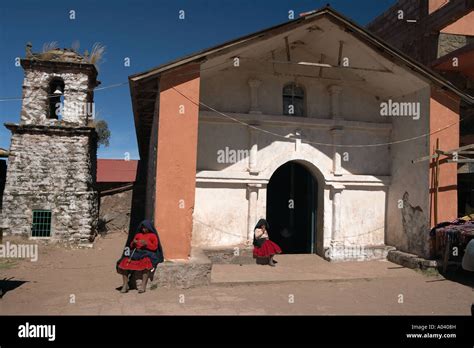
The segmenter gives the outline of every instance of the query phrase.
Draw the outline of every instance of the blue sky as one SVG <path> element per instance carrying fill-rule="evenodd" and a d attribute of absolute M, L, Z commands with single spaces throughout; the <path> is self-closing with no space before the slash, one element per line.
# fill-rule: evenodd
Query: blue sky
<path fill-rule="evenodd" d="M 41 51 L 45 42 L 57 41 L 60 47 L 70 47 L 73 41 L 78 40 L 81 46 L 79 51 L 90 50 L 95 41 L 106 45 L 104 60 L 99 67 L 99 79 L 103 87 L 127 81 L 128 76 L 202 49 L 278 24 L 288 21 L 288 11 L 293 10 L 295 14 L 322 7 L 329 3 L 335 9 L 361 25 L 365 25 L 397 1 L 394 0 L 292 0 L 145 0 L 129 1 L 121 0 L 111 1 L 83 0 L 55 1 L 11 0 L 0 3 L 0 99 L 10 97 L 21 97 L 23 74 L 23 68 L 15 66 L 15 57 L 24 57 L 26 42 L 32 42 L 34 52 Z M 129 90 L 128 85 L 115 88 L 95 92 L 95 106 L 100 118 L 107 120 L 112 134 L 109 148 L 99 148 L 98 156 L 102 158 L 123 158 L 126 151 L 135 160 L 138 155 Z M 19 122 L 21 101 L 0 101 L 0 147 L 8 149 L 10 144 L 10 132 L 2 126 L 4 122 Z M 131 67 L 124 67 L 124 57 L 130 57 Z M 185 20 L 179 20 L 179 10 L 185 10 Z M 70 10 L 74 10 L 77 16 L 73 21 L 69 17 Z"/>

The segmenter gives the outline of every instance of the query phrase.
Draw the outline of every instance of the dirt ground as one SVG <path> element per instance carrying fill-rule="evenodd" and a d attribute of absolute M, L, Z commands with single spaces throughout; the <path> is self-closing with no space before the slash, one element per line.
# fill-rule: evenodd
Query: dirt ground
<path fill-rule="evenodd" d="M 115 271 L 115 263 L 121 253 L 126 236 L 123 232 L 114 232 L 98 240 L 92 249 L 69 249 L 59 246 L 39 246 L 39 261 L 19 260 L 0 260 L 0 286 L 4 292 L 0 302 L 0 315 L 19 314 L 89 314 L 93 315 L 136 314 L 184 314 L 226 315 L 237 314 L 259 315 L 264 314 L 306 314 L 329 315 L 355 314 L 390 315 L 470 315 L 470 307 L 474 300 L 472 281 L 455 282 L 436 275 L 428 275 L 413 271 L 405 272 L 396 277 L 385 277 L 370 279 L 339 279 L 335 281 L 309 281 L 233 284 L 212 284 L 206 287 L 187 289 L 172 289 L 158 288 L 142 294 L 132 291 L 126 294 L 120 294 L 121 277 Z M 367 273 L 371 264 L 360 262 L 360 269 Z"/>

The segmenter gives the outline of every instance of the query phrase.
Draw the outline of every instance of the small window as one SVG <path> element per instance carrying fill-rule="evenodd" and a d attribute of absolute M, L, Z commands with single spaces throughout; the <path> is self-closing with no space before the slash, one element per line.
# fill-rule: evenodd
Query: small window
<path fill-rule="evenodd" d="M 51 237 L 51 210 L 33 210 L 32 236 L 33 237 Z"/>
<path fill-rule="evenodd" d="M 291 83 L 284 86 L 283 91 L 283 114 L 291 116 L 304 116 L 305 112 L 304 108 L 305 96 L 303 87 L 299 86 L 294 83 Z"/>
<path fill-rule="evenodd" d="M 62 111 L 64 99 L 64 83 L 62 79 L 56 78 L 50 82 L 49 87 L 48 93 L 49 105 L 49 112 L 48 119 L 62 119 Z"/>

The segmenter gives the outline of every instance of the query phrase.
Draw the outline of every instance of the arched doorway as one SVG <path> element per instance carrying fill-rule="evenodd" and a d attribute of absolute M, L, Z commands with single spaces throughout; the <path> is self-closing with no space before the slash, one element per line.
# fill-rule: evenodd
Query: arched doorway
<path fill-rule="evenodd" d="M 278 168 L 271 177 L 267 187 L 267 209 L 266 214 L 270 227 L 269 235 L 271 240 L 280 245 L 284 254 L 293 254 L 312 253 L 316 252 L 316 240 L 317 182 L 309 171 L 302 165 L 296 162 L 291 162 L 286 163 Z"/>

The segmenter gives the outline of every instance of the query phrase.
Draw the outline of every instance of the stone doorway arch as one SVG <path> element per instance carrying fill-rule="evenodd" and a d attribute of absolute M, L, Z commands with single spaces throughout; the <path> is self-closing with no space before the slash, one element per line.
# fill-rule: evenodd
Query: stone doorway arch
<path fill-rule="evenodd" d="M 323 239 L 322 230 L 323 224 L 321 220 L 323 217 L 322 210 L 324 206 L 322 197 L 324 186 L 320 179 L 323 175 L 315 174 L 317 169 L 312 163 L 302 160 L 291 160 L 282 164 L 274 170 L 268 182 L 266 196 L 266 216 L 270 226 L 270 238 L 282 247 L 283 253 L 290 254 L 318 253 L 322 248 Z"/>

